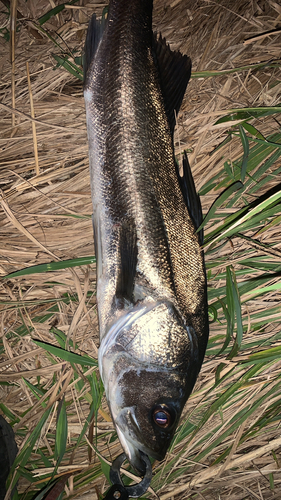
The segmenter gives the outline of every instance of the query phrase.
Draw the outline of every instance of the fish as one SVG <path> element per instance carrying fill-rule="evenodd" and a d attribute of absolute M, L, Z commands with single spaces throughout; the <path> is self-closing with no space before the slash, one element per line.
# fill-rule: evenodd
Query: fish
<path fill-rule="evenodd" d="M 107 15 L 99 19 L 93 14 L 89 25 L 85 43 L 84 92 L 89 150 L 89 156 L 97 282 L 97 302 L 100 342 L 98 359 L 100 372 L 113 422 L 127 458 L 137 472 L 144 474 L 143 453 L 154 459 L 163 460 L 171 443 L 186 402 L 192 391 L 204 358 L 209 333 L 206 279 L 202 231 L 198 231 L 202 218 L 200 199 L 196 191 L 186 152 L 183 157 L 181 174 L 175 158 L 173 139 L 176 120 L 191 73 L 191 61 L 189 57 L 171 49 L 165 39 L 153 32 L 152 25 L 153 0 L 110 0 Z"/>

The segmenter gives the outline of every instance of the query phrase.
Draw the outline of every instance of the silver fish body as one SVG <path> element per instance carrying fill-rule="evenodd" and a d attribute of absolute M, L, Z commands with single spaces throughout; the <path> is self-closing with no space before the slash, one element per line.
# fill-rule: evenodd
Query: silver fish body
<path fill-rule="evenodd" d="M 208 338 L 208 323 L 204 259 L 197 228 L 201 221 L 201 209 L 186 158 L 184 165 L 184 177 L 180 178 L 174 156 L 173 140 L 174 114 L 178 111 L 190 75 L 191 63 L 187 56 L 172 52 L 161 37 L 157 40 L 152 31 L 152 0 L 111 0 L 106 24 L 93 17 L 89 27 L 86 44 L 86 75 L 84 87 L 88 133 L 94 232 L 97 263 L 97 299 L 100 335 L 99 366 L 112 416 L 121 443 L 131 464 L 139 471 L 144 470 L 139 450 L 159 460 L 163 459 L 173 436 L 185 403 L 192 390 L 202 364 Z"/>

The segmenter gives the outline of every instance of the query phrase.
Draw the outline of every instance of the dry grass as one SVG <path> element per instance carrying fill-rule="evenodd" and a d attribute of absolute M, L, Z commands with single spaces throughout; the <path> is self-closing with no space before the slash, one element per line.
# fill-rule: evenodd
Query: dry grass
<path fill-rule="evenodd" d="M 17 0 L 18 28 L 10 45 L 3 37 L 11 27 L 7 9 L 1 4 L 0 23 L 1 119 L 0 124 L 1 212 L 0 272 L 2 276 L 36 264 L 94 255 L 86 125 L 81 82 L 63 68 L 57 68 L 52 54 L 72 53 L 76 56 L 81 54 L 88 21 L 93 12 L 101 13 L 106 2 L 80 1 L 52 17 L 41 27 L 60 42 L 60 49 L 37 27 L 39 18 L 59 2 Z M 36 448 L 44 449 L 52 457 L 58 403 L 64 394 L 68 407 L 68 445 L 75 444 L 88 415 L 91 401 L 88 376 L 95 368 L 85 373 L 76 367 L 83 384 L 78 389 L 72 365 L 51 356 L 33 342 L 33 337 L 58 346 L 54 327 L 65 334 L 68 342 L 77 343 L 76 352 L 97 357 L 98 338 L 95 298 L 95 266 L 91 265 L 11 279 L 0 283 L 0 340 L 0 382 L 9 382 L 0 386 L 0 402 L 9 410 L 20 450 L 45 412 L 44 402 L 52 411 L 42 430 L 30 460 L 36 456 Z M 216 443 L 189 472 L 182 472 L 186 464 L 215 441 L 222 428 L 228 428 L 234 416 L 259 400 L 270 384 L 277 384 L 280 364 L 276 364 L 239 388 L 236 398 L 228 408 L 214 412 L 186 447 L 189 436 L 183 435 L 167 457 L 166 465 L 176 458 L 172 466 L 159 472 L 153 484 L 162 500 L 170 498 L 213 500 L 254 499 L 267 500 L 281 498 L 281 443 L 278 418 L 257 435 L 245 434 L 277 399 L 267 399 L 221 442 Z M 154 23 L 173 47 L 191 55 L 194 71 L 223 70 L 276 60 L 280 57 L 281 6 L 275 1 L 259 1 L 155 0 Z M 209 155 L 225 138 L 229 123 L 219 126 L 213 124 L 228 108 L 280 105 L 281 70 L 278 65 L 255 70 L 249 69 L 211 78 L 195 78 L 191 80 L 179 117 L 176 135 L 176 152 L 187 149 L 198 190 L 221 169 L 226 160 L 234 161 L 244 153 L 238 137 Z M 238 363 L 253 352 L 251 342 L 261 336 L 262 343 L 280 331 L 280 294 L 277 290 L 248 302 L 243 311 L 244 322 L 249 323 L 243 341 L 250 346 L 230 361 L 225 355 L 216 356 L 209 350 L 194 393 L 187 405 L 186 414 L 192 424 L 201 421 L 203 407 L 207 410 L 220 392 L 238 381 L 249 368 Z M 223 273 L 227 261 L 238 273 L 241 254 L 256 256 L 265 254 L 242 240 L 235 239 L 207 257 L 207 262 L 216 261 L 216 274 Z M 93 433 L 100 437 L 97 451 L 109 460 L 121 451 L 118 441 L 111 442 L 113 427 L 106 413 L 100 411 L 97 422 L 92 422 Z M 100 465 L 94 449 L 90 460 L 88 443 L 68 454 L 58 473 L 74 469 L 91 473 Z M 77 475 L 70 479 L 65 493 L 81 498 L 95 498 L 95 485 L 100 493 L 106 489 L 105 477 L 100 474 L 88 485 Z M 276 266 L 280 263 L 280 225 L 269 228 L 261 237 L 261 241 L 274 245 Z M 254 124 L 266 136 L 279 130 L 275 117 L 258 118 Z M 223 362 L 221 376 L 233 369 L 233 375 L 210 393 L 218 367 Z M 219 193 L 215 189 L 201 198 L 205 214 Z M 260 319 L 250 319 L 254 310 L 269 319 L 267 328 L 252 329 Z M 39 379 L 45 394 L 39 401 L 25 381 L 35 385 Z M 225 333 L 225 324 L 211 324 L 211 337 Z M 21 479 L 18 492 L 28 494 L 32 491 L 28 479 Z M 280 180 L 273 175 L 256 196 L 276 185 Z M 50 467 L 34 471 L 39 482 L 43 474 L 51 475 Z M 213 464 L 228 446 L 232 450 L 224 461 Z M 209 281 L 217 289 L 225 283 L 225 275 L 218 281 Z M 268 317 L 266 311 L 274 306 L 276 310 Z M 281 345 L 278 339 L 272 345 Z M 227 259 L 220 265 L 220 258 Z"/>

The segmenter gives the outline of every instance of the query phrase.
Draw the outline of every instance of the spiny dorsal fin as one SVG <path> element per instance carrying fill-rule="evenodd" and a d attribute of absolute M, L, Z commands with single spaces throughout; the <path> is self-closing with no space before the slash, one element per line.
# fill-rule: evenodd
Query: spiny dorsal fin
<path fill-rule="evenodd" d="M 200 198 L 196 190 L 191 170 L 187 156 L 186 151 L 184 151 L 183 162 L 182 160 L 183 172 L 182 178 L 179 173 L 178 168 L 177 170 L 179 182 L 184 198 L 187 207 L 190 215 L 194 224 L 196 231 L 201 224 L 203 220 L 201 203 Z M 203 228 L 199 233 L 199 239 L 201 246 L 203 243 Z"/>
<path fill-rule="evenodd" d="M 154 46 L 156 61 L 159 69 L 160 83 L 166 111 L 172 135 L 174 131 L 176 120 L 175 116 L 179 111 L 187 85 L 191 75 L 191 59 L 187 56 L 171 50 L 165 39 L 162 38 L 161 33 L 158 37 L 154 32 Z"/>
<path fill-rule="evenodd" d="M 93 59 L 103 35 L 107 21 L 104 15 L 99 21 L 96 17 L 96 14 L 93 14 L 89 23 L 86 38 L 84 50 L 83 66 L 84 78 L 84 82 L 85 82 L 88 69 Z"/>

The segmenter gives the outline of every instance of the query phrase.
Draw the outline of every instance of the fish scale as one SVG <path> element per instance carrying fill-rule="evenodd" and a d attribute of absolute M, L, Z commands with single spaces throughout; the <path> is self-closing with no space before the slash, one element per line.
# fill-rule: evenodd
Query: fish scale
<path fill-rule="evenodd" d="M 191 63 L 189 58 L 171 50 L 163 38 L 152 33 L 152 0 L 110 0 L 107 20 L 98 21 L 94 15 L 89 26 L 85 48 L 86 63 L 84 89 L 88 133 L 95 247 L 97 260 L 97 300 L 100 336 L 99 365 L 113 421 L 127 457 L 135 469 L 143 471 L 141 452 L 158 459 L 163 459 L 177 426 L 184 405 L 192 390 L 202 364 L 208 338 L 208 324 L 205 267 L 200 235 L 196 231 L 202 220 L 201 204 L 194 185 L 186 154 L 183 165 L 184 176 L 180 177 L 174 155 L 173 138 L 175 115 L 178 111 L 190 76 Z"/>

